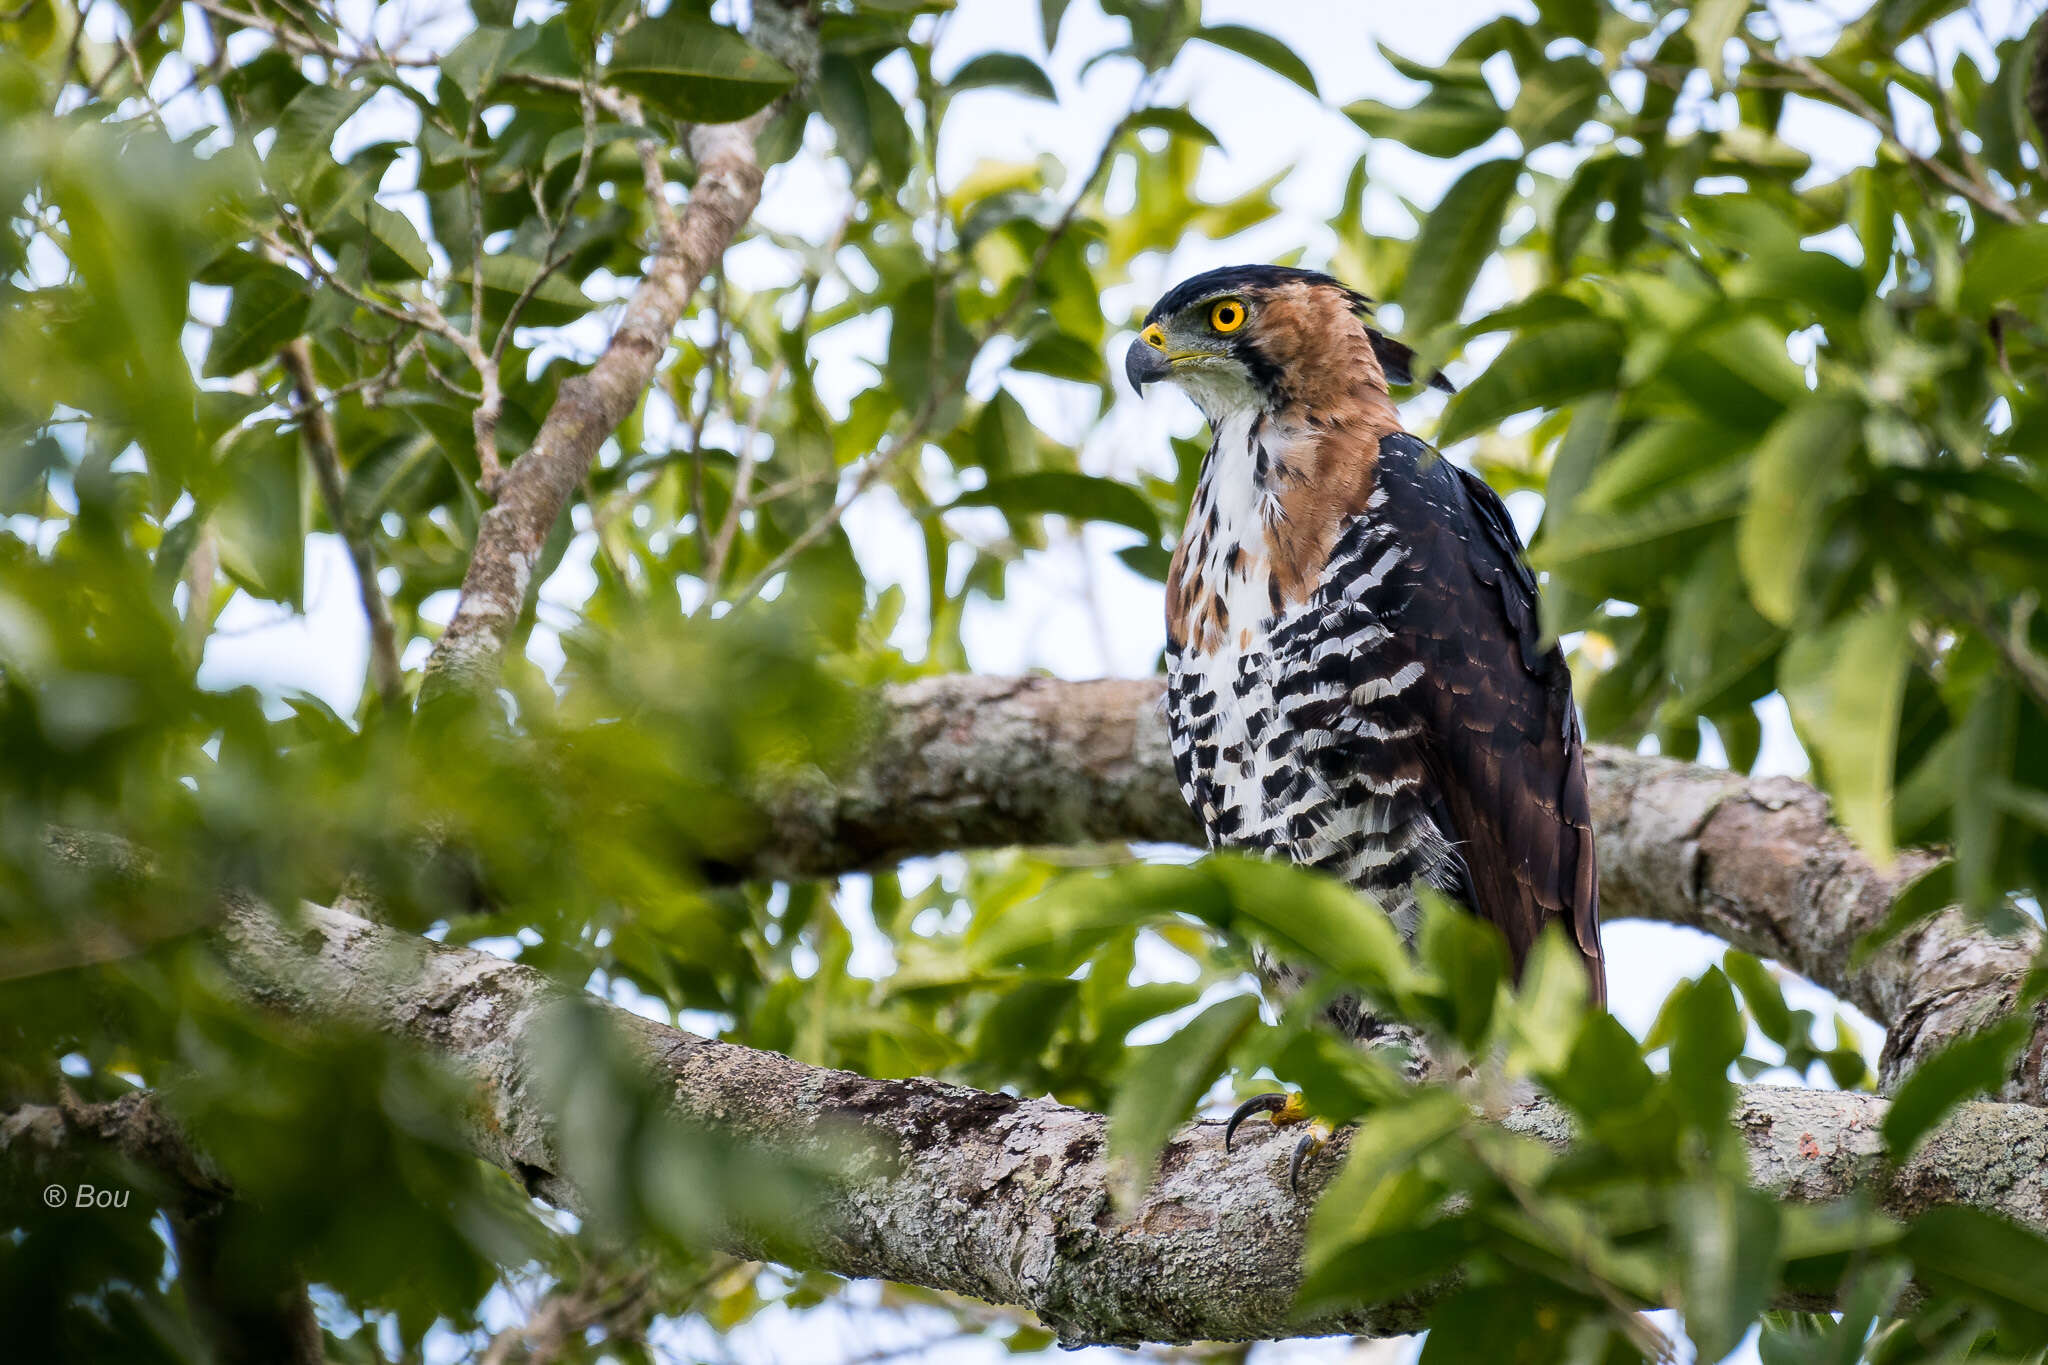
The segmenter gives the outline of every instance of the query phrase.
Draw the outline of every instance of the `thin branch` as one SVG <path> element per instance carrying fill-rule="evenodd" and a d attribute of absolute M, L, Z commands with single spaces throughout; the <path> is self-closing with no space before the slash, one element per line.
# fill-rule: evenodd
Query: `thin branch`
<path fill-rule="evenodd" d="M 1940 58 L 1930 38 L 1924 31 L 1920 36 L 1928 64 L 1930 86 L 1935 97 L 1934 104 L 1939 129 L 1944 140 L 1953 147 L 1966 175 L 1977 184 L 1989 185 L 1986 169 L 1967 144 L 1951 90 L 1943 76 Z"/>
<path fill-rule="evenodd" d="M 1996 189 L 1914 149 L 1902 139 L 1892 119 L 1806 57 L 1796 54 L 1779 56 L 1769 45 L 1746 33 L 1739 35 L 1755 58 L 1795 73 L 1833 103 L 1870 123 L 1900 153 L 1954 191 L 2000 219 L 2013 224 L 2024 223 L 2024 217 Z"/>
<path fill-rule="evenodd" d="M 564 194 L 561 207 L 552 224 L 549 236 L 539 255 L 540 267 L 510 307 L 491 348 L 490 357 L 494 364 L 499 361 L 523 311 L 538 291 L 569 259 L 568 253 L 557 256 L 557 250 L 571 220 L 575 206 L 584 191 L 594 156 L 595 140 L 595 102 L 590 85 L 586 82 L 580 87 L 583 137 L 576 169 Z M 539 204 L 542 189 L 536 180 L 533 193 L 543 220 L 547 218 L 544 206 Z"/>
<path fill-rule="evenodd" d="M 389 608 L 377 580 L 375 553 L 367 530 L 350 515 L 346 503 L 345 480 L 332 421 L 319 393 L 308 341 L 301 336 L 284 346 L 280 356 L 298 399 L 304 445 L 330 519 L 347 548 L 369 632 L 371 677 L 384 707 L 395 713 L 405 707 L 404 681 Z"/>
<path fill-rule="evenodd" d="M 698 174 L 685 210 L 664 227 L 651 266 L 626 303 L 618 329 L 591 368 L 564 381 L 531 447 L 514 462 L 497 489 L 496 502 L 483 518 L 455 612 L 428 659 L 421 699 L 488 688 L 495 680 L 501 655 L 517 622 L 546 538 L 603 445 L 644 397 L 677 323 L 704 276 L 716 266 L 759 200 L 762 172 L 754 151 L 755 139 L 777 107 L 773 104 L 737 124 L 700 126 L 690 135 Z M 755 26 L 785 20 L 781 7 L 763 0 L 755 10 Z"/>
<path fill-rule="evenodd" d="M 768 373 L 761 396 L 753 405 L 748 425 L 740 444 L 734 482 L 725 517 L 710 547 L 702 575 L 708 591 L 700 608 L 708 607 L 714 596 L 744 512 L 756 505 L 752 493 L 752 481 L 756 468 L 758 440 L 762 423 L 787 367 L 787 356 L 779 353 Z M 798 318 L 787 334 L 800 349 L 807 344 L 807 332 L 819 287 L 836 258 L 852 221 L 855 208 L 850 207 L 827 243 L 820 272 L 807 279 Z"/>

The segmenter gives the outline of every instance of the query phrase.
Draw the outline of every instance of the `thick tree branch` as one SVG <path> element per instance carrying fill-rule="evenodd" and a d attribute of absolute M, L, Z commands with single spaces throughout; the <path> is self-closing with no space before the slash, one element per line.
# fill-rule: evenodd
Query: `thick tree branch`
<path fill-rule="evenodd" d="M 1878 870 L 1829 819 L 1827 799 L 1808 784 L 1781 778 L 1758 779 L 1596 744 L 1589 753 L 1606 917 L 1646 919 L 1696 927 L 1797 970 L 1889 1026 L 1883 1069 L 1889 1083 L 1949 1040 L 2009 1013 L 2042 941 L 2032 929 L 2008 939 L 1988 935 L 1954 910 L 1922 923 L 1852 970 L 1852 953 L 1861 939 L 1883 922 L 1901 885 L 1932 862 L 1927 853 L 1907 853 L 1890 872 Z M 1087 682 L 966 676 L 933 679 L 892 689 L 886 695 L 868 757 L 854 773 L 777 799 L 757 859 L 730 876 L 825 876 L 958 848 L 1126 840 L 1194 843 L 1201 837 L 1177 790 L 1155 680 Z M 2048 1026 L 2021 1056 L 2004 1098 L 2048 1104 Z"/>
<path fill-rule="evenodd" d="M 791 1256 L 836 1273 L 919 1284 L 1031 1308 L 1069 1343 L 1249 1338 L 1341 1331 L 1373 1335 L 1415 1330 L 1426 1304 L 1414 1298 L 1307 1319 L 1292 1310 L 1307 1202 L 1338 1163 L 1320 1163 L 1299 1200 L 1287 1189 L 1288 1138 L 1268 1128 L 1228 1155 L 1213 1121 L 1187 1126 L 1163 1152 L 1158 1182 L 1128 1217 L 1113 1210 L 1104 1160 L 1104 1118 L 1043 1099 L 1020 1099 L 921 1080 L 877 1081 L 699 1037 L 612 1008 L 610 1020 L 669 1099 L 673 1118 L 709 1132 L 719 1144 L 820 1174 L 807 1202 L 809 1221 L 771 1249 L 757 1227 L 716 1226 L 711 1240 L 738 1257 Z M 567 997 L 538 972 L 474 950 L 436 945 L 334 910 L 312 908 L 290 921 L 246 900 L 231 906 L 223 937 L 228 966 L 252 997 L 299 1015 L 365 1024 L 431 1047 L 460 1070 L 477 1102 L 470 1129 L 476 1151 L 555 1205 L 581 1211 L 586 1198 L 562 1162 L 540 1054 L 552 1015 Z M 1968 1203 L 2048 1231 L 2047 1112 L 2023 1105 L 1966 1105 L 1901 1168 L 1886 1164 L 1877 1139 L 1886 1102 L 1870 1096 L 1751 1085 L 1742 1091 L 1736 1117 L 1758 1183 L 1790 1200 L 1829 1200 L 1858 1189 L 1900 1216 L 1940 1203 Z M 1560 1113 L 1541 1101 L 1513 1112 L 1509 1126 L 1558 1143 L 1569 1139 Z"/>

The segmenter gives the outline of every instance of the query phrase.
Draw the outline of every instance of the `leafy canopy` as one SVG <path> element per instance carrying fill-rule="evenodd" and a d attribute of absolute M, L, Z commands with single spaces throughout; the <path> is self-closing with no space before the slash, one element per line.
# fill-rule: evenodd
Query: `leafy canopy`
<path fill-rule="evenodd" d="M 1022 853 L 952 859 L 850 888 L 729 881 L 770 833 L 759 794 L 826 780 L 857 755 L 871 685 L 965 667 L 968 604 L 1000 600 L 1023 558 L 1091 520 L 1122 529 L 1124 567 L 1161 579 L 1202 448 L 1183 439 L 1160 474 L 1119 482 L 1033 421 L 1048 392 L 1077 414 L 1106 410 L 1134 267 L 1193 234 L 1222 240 L 1269 219 L 1289 173 L 1222 200 L 1193 188 L 1216 135 L 1158 93 L 1193 54 L 1220 53 L 1321 99 L 1303 56 L 1258 29 L 1204 22 L 1192 0 L 1101 0 L 1128 38 L 1093 56 L 1138 82 L 1095 167 L 988 164 L 941 186 L 940 138 L 1059 91 L 1032 56 L 993 51 L 938 71 L 945 3 L 822 3 L 814 73 L 739 34 L 717 5 L 596 0 L 430 13 L 285 3 L 96 6 L 35 0 L 0 17 L 0 871 L 5 1105 L 157 1092 L 235 1193 L 217 1233 L 235 1286 L 312 1281 L 331 1359 L 482 1353 L 492 1286 L 641 1304 L 570 1349 L 638 1360 L 657 1319 L 734 1329 L 774 1302 L 801 1311 L 841 1293 L 830 1276 L 735 1267 L 702 1249 L 708 1219 L 799 1217 L 803 1173 L 764 1171 L 664 1123 L 605 1029 L 568 1015 L 537 1099 L 573 1112 L 564 1159 L 603 1180 L 592 1220 L 572 1227 L 468 1153 L 463 1099 L 429 1061 L 385 1040 L 252 1008 L 204 937 L 224 882 L 283 906 L 367 896 L 387 921 L 513 955 L 563 981 L 814 1063 L 1040 1093 L 1107 1110 L 1125 1193 L 1215 1084 L 1300 1086 L 1325 1118 L 1361 1121 L 1310 1229 L 1308 1300 L 1321 1305 L 1463 1277 L 1423 1350 L 1427 1361 L 1626 1359 L 1652 1348 L 1634 1309 L 1675 1302 L 1701 1359 L 1725 1356 L 1760 1322 L 1770 1362 L 2019 1358 L 2048 1346 L 2048 1262 L 2030 1235 L 1953 1209 L 1900 1225 L 1857 1207 L 1788 1207 L 1751 1191 L 1728 1121 L 1731 1066 L 1867 1079 L 1853 1037 L 1826 1040 L 1742 954 L 1676 992 L 1649 1038 L 1584 1012 L 1573 968 L 1550 944 L 1513 989 L 1482 930 L 1438 909 L 1411 960 L 1372 909 L 1306 873 L 1238 860 L 1072 872 Z M 1344 106 L 1364 135 L 1455 163 L 1448 190 L 1393 235 L 1367 230 L 1370 154 L 1359 158 L 1315 262 L 1387 299 L 1409 340 L 1466 381 L 1424 431 L 1546 503 L 1533 550 L 1596 737 L 1754 762 L 1761 701 L 1780 695 L 1844 821 L 1878 857 L 1909 841 L 1954 849 L 1917 909 L 1956 900 L 1994 920 L 2048 881 L 2048 683 L 2033 618 L 2048 569 L 2042 146 L 2022 34 L 1959 44 L 1959 3 L 1889 0 L 1794 43 L 1747 0 L 1543 0 L 1477 27 L 1436 64 L 1385 53 L 1415 95 Z M 494 710 L 403 714 L 502 467 L 520 456 L 646 266 L 662 200 L 694 181 L 684 124 L 769 110 L 762 160 L 824 164 L 850 184 L 843 222 L 816 240 L 750 228 L 779 285 L 718 273 L 544 545 Z M 124 1220 L 42 1217 L 31 1177 L 10 1178 L 0 1280 L 26 1348 L 76 1361 L 188 1359 L 205 1352 L 194 1258 L 166 1255 L 162 1175 L 105 1157 L 96 1178 L 146 1193 Z M 1264 1023 L 1240 989 L 1253 940 L 1297 956 L 1558 1096 L 1585 1138 L 1569 1155 L 1495 1127 L 1330 1037 L 1307 996 Z M 342 537 L 390 623 L 356 711 L 199 685 L 195 670 L 224 608 L 306 603 L 309 541 Z M 1995 1085 L 2018 1034 L 1997 1029 L 1940 1058 L 1901 1092 L 1885 1136 L 1903 1152 L 1958 1100 Z M 850 499 L 891 495 L 925 563 L 923 605 L 869 578 L 840 517 Z M 115 835 L 150 853 L 151 876 L 49 857 L 51 827 Z M 890 1300 L 1030 1350 L 1048 1339 L 1031 1323 L 894 1288 Z M 1874 153 L 1819 165 L 1798 128 L 1816 104 L 1863 130 Z M 822 391 L 813 358 L 853 346 L 872 362 L 849 394 Z M 565 564 L 591 579 L 573 610 L 537 598 Z M 1823 1296 L 1840 1317 L 1775 1311 Z M 1048 49 L 1069 5 L 1041 4 Z"/>

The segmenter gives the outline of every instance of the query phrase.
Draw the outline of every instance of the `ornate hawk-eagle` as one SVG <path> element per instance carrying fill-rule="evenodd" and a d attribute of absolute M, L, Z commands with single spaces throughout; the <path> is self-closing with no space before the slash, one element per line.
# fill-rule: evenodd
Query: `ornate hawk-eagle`
<path fill-rule="evenodd" d="M 1388 382 L 1410 383 L 1410 350 L 1368 326 L 1370 300 L 1322 273 L 1247 265 L 1196 275 L 1156 303 L 1125 363 L 1133 387 L 1168 379 L 1193 398 L 1214 432 L 1167 584 L 1168 719 L 1180 786 L 1215 846 L 1256 850 L 1327 870 L 1378 900 L 1411 941 L 1417 918 L 1416 883 L 1429 884 L 1503 931 L 1518 969 L 1545 924 L 1559 920 L 1582 951 L 1596 1001 L 1604 997 L 1594 845 L 1579 729 L 1562 652 L 1541 640 L 1536 585 L 1504 506 L 1491 489 L 1402 428 Z M 1382 1030 L 1352 1002 L 1342 1022 L 1365 1039 Z"/>

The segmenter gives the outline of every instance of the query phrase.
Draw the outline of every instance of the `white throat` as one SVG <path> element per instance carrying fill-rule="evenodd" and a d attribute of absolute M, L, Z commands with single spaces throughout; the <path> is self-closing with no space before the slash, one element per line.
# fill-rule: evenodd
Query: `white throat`
<path fill-rule="evenodd" d="M 1241 416 L 1247 419 L 1263 408 L 1264 399 L 1241 367 L 1234 362 L 1218 363 L 1197 362 L 1173 376 L 1173 382 L 1196 404 L 1215 431 L 1221 432 L 1226 422 Z"/>

